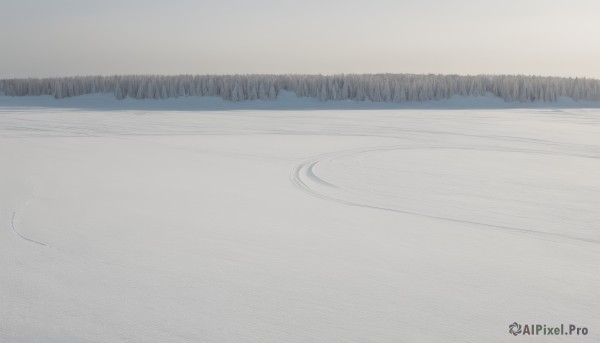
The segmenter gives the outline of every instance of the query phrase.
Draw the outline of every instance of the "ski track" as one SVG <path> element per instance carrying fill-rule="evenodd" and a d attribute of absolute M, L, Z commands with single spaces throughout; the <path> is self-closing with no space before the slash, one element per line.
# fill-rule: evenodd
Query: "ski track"
<path fill-rule="evenodd" d="M 47 247 L 48 245 L 42 242 L 29 238 L 25 236 L 19 232 L 15 225 L 15 220 L 17 212 L 13 212 L 11 222 L 11 226 L 15 234 L 25 241 L 36 244 L 38 245 Z"/>
<path fill-rule="evenodd" d="M 564 234 L 547 232 L 539 230 L 491 224 L 489 223 L 466 220 L 412 211 L 379 206 L 344 199 L 331 196 L 319 191 L 316 187 L 311 187 L 306 181 L 310 180 L 326 187 L 339 189 L 343 188 L 319 177 L 315 171 L 315 167 L 323 161 L 327 160 L 331 161 L 342 157 L 346 157 L 367 152 L 377 152 L 401 149 L 453 149 L 476 150 L 502 151 L 511 152 L 524 152 L 542 154 L 570 156 L 586 158 L 599 159 L 595 156 L 586 156 L 574 154 L 564 154 L 523 149 L 517 150 L 502 148 L 492 148 L 484 149 L 464 147 L 452 147 L 414 146 L 410 147 L 404 146 L 381 146 L 377 147 L 364 148 L 345 150 L 318 155 L 299 164 L 290 172 L 290 180 L 293 185 L 300 190 L 314 197 L 347 205 L 386 211 L 406 214 L 452 222 L 473 225 L 484 228 L 502 230 L 516 232 L 544 237 L 554 237 L 596 244 L 600 244 L 599 240 Z"/>

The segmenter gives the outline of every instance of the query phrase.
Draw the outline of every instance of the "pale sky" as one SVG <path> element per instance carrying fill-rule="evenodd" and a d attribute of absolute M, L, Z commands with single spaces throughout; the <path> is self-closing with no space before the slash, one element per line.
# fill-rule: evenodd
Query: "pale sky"
<path fill-rule="evenodd" d="M 172 0 L 168 1 L 134 0 L 0 0 L 0 78 L 85 75 L 140 74 L 323 73 L 372 73 L 523 74 L 600 77 L 600 0 L 367 0 L 254 0 Z"/>

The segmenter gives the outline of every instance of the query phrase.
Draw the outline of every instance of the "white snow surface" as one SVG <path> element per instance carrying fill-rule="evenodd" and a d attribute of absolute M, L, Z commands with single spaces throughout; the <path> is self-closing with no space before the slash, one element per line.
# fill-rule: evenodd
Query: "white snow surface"
<path fill-rule="evenodd" d="M 564 342 L 600 339 L 600 110 L 580 108 L 464 109 L 357 109 L 352 111 L 322 108 L 316 110 L 238 109 L 225 107 L 200 110 L 189 104 L 175 110 L 145 105 L 127 108 L 115 101 L 108 106 L 78 105 L 86 99 L 63 99 L 50 106 L 35 101 L 57 101 L 0 97 L 0 342 L 506 342 L 510 340 Z M 589 327 L 588 336 L 511 337 L 507 326 L 513 322 L 555 325 L 563 323 Z"/>

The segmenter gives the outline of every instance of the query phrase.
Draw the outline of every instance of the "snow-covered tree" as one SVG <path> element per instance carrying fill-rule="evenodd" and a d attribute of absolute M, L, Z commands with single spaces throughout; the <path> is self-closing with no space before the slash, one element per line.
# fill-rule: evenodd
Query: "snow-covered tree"
<path fill-rule="evenodd" d="M 112 94 L 118 99 L 130 98 L 143 99 L 172 98 L 190 96 L 217 96 L 229 101 L 257 100 L 274 100 L 282 90 L 292 92 L 299 96 L 316 98 L 323 101 L 334 100 L 344 100 L 386 102 L 424 101 L 448 98 L 454 95 L 467 96 L 480 96 L 489 93 L 511 102 L 555 102 L 561 97 L 569 97 L 577 100 L 600 101 L 600 81 L 595 79 L 546 77 L 517 75 L 488 75 L 468 76 L 446 75 L 382 74 L 342 74 L 338 75 L 180 75 L 173 76 L 141 75 L 107 76 L 90 76 L 37 79 L 8 79 L 0 80 L 0 92 L 10 96 L 30 96 L 49 95 L 58 98 L 71 97 L 85 94 L 104 93 Z"/>

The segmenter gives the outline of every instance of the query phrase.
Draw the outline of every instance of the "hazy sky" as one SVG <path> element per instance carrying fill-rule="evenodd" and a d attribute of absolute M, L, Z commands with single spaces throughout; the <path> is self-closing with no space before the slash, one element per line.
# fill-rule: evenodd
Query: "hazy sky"
<path fill-rule="evenodd" d="M 217 1 L 189 0 L 154 1 L 150 0 L 0 0 L 0 77 L 17 77 L 103 74 L 256 73 L 450 73 L 455 74 L 507 73 L 600 77 L 600 0 L 368 0 L 221 0 Z"/>

